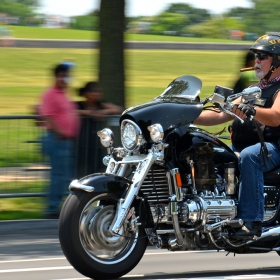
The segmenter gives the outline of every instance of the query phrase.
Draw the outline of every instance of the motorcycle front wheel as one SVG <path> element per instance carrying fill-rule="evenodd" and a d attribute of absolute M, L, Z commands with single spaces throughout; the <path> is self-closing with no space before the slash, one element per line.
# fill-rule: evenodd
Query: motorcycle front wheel
<path fill-rule="evenodd" d="M 145 231 L 141 226 L 137 226 L 135 231 L 129 231 L 123 226 L 117 235 L 111 235 L 108 230 L 114 218 L 117 202 L 117 197 L 111 194 L 100 194 L 98 195 L 78 190 L 74 190 L 69 196 L 62 208 L 59 220 L 59 238 L 62 249 L 67 259 L 74 268 L 82 274 L 93 279 L 109 279 L 118 278 L 126 274 L 134 268 L 141 259 L 146 249 L 148 240 L 145 236 Z"/>

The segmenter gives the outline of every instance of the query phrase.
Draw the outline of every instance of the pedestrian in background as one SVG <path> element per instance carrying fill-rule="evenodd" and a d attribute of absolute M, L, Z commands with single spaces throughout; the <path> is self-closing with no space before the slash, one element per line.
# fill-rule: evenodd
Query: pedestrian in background
<path fill-rule="evenodd" d="M 78 117 L 76 104 L 69 99 L 67 95 L 67 87 L 70 77 L 69 73 L 70 67 L 69 63 L 63 63 L 56 66 L 53 71 L 54 79 L 54 84 L 43 94 L 40 108 L 40 112 L 44 120 L 44 125 L 46 132 L 43 138 L 43 152 L 49 156 L 51 168 L 50 175 L 50 182 L 47 208 L 46 213 L 46 218 L 58 218 L 59 216 L 60 208 L 63 196 L 67 190 L 70 182 L 74 177 L 74 162 L 73 158 L 74 146 L 74 140 L 78 133 L 79 129 L 79 117 Z"/>
<path fill-rule="evenodd" d="M 80 178 L 98 171 L 98 166 L 102 165 L 102 150 L 103 150 L 96 132 L 102 128 L 100 128 L 102 121 L 106 120 L 106 115 L 122 114 L 123 108 L 112 103 L 106 102 L 102 100 L 102 92 L 98 82 L 90 81 L 83 87 L 79 89 L 78 94 L 85 100 L 77 102 L 78 112 L 81 118 L 81 125 L 78 138 L 77 138 L 75 151 L 76 155 L 76 170 L 75 174 L 77 178 Z"/>

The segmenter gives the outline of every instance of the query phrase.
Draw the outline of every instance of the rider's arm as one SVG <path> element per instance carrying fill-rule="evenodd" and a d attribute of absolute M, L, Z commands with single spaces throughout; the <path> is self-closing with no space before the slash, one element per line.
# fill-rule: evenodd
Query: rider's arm
<path fill-rule="evenodd" d="M 216 125 L 229 121 L 233 119 L 233 117 L 225 113 L 221 112 L 217 112 L 206 110 L 200 114 L 200 115 L 194 122 L 194 124 L 198 125 L 202 125 L 207 126 Z"/>
<path fill-rule="evenodd" d="M 222 112 L 216 111 L 204 110 L 200 115 L 194 122 L 194 124 L 199 125 L 209 126 L 216 125 L 233 120 L 234 118 L 234 117 L 228 114 Z M 234 104 L 239 104 L 241 100 L 241 98 L 239 98 L 232 102 Z"/>

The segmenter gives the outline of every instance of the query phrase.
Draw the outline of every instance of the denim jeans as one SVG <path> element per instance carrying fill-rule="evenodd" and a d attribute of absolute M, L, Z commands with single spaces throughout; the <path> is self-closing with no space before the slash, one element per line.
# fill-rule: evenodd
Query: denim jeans
<path fill-rule="evenodd" d="M 42 138 L 43 146 L 43 152 L 49 156 L 50 164 L 51 165 L 50 180 L 47 214 L 59 213 L 60 209 L 60 205 L 63 197 L 67 190 L 70 182 L 73 178 L 74 164 L 73 156 L 74 146 L 73 140 L 59 140 L 55 134 L 51 131 L 47 131 L 46 135 Z"/>
<path fill-rule="evenodd" d="M 280 164 L 280 151 L 276 144 L 266 142 L 268 153 L 272 155 L 268 157 L 264 154 L 260 154 L 260 147 L 261 147 L 259 143 L 248 147 L 242 150 L 239 157 L 240 181 L 240 186 L 238 204 L 238 218 L 242 219 L 245 221 L 262 221 L 264 216 L 264 190 L 263 188 L 264 184 L 264 180 L 263 173 L 271 170 Z"/>

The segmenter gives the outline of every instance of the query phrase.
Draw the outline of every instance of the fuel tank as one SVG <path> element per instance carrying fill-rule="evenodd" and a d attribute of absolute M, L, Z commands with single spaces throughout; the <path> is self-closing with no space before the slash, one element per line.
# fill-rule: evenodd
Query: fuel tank
<path fill-rule="evenodd" d="M 234 164 L 238 173 L 238 158 L 230 148 L 224 143 L 214 135 L 209 133 L 208 132 L 193 125 L 190 125 L 187 130 L 185 134 L 178 138 L 176 142 L 176 151 L 177 159 L 181 166 L 186 166 L 186 157 L 185 155 L 189 153 L 192 149 L 192 147 L 208 143 L 212 144 L 214 151 L 213 160 L 215 164 L 219 164 L 222 166 L 227 163 L 234 163 Z"/>

